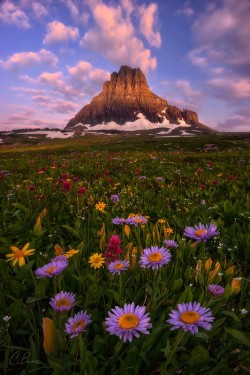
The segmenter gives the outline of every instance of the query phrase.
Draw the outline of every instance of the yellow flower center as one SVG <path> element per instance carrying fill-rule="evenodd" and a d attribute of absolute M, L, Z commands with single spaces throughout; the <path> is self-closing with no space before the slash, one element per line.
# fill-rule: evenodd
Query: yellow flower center
<path fill-rule="evenodd" d="M 21 250 L 19 250 L 15 252 L 15 258 L 20 258 L 24 257 L 25 253 Z"/>
<path fill-rule="evenodd" d="M 199 237 L 204 233 L 208 234 L 207 233 L 207 230 L 201 229 L 196 231 L 195 230 L 195 234 L 198 238 Z"/>
<path fill-rule="evenodd" d="M 121 269 L 125 266 L 124 265 L 123 263 L 119 263 L 115 265 L 114 268 L 115 269 Z"/>
<path fill-rule="evenodd" d="M 141 223 L 142 221 L 142 219 L 138 218 L 134 220 L 136 223 Z"/>
<path fill-rule="evenodd" d="M 198 320 L 199 322 L 200 316 L 197 312 L 193 311 L 186 311 L 181 314 L 181 320 L 185 323 L 189 324 L 196 323 Z"/>
<path fill-rule="evenodd" d="M 159 262 L 162 258 L 163 257 L 161 253 L 157 252 L 155 252 L 151 253 L 148 257 L 148 260 L 151 262 Z"/>
<path fill-rule="evenodd" d="M 75 330 L 80 327 L 81 328 L 83 329 L 85 325 L 85 322 L 83 321 L 77 321 L 79 322 L 75 322 L 72 328 L 74 329 L 72 330 Z"/>
<path fill-rule="evenodd" d="M 47 268 L 45 272 L 48 274 L 50 274 L 59 267 L 55 266 L 52 266 L 48 268 Z"/>
<path fill-rule="evenodd" d="M 95 257 L 92 259 L 92 263 L 96 263 L 96 264 L 100 262 L 102 262 L 102 258 L 98 256 L 99 257 Z"/>
<path fill-rule="evenodd" d="M 66 307 L 70 306 L 70 302 L 69 299 L 63 298 L 61 299 L 57 301 L 56 300 L 56 305 L 57 307 L 66 306 Z"/>
<path fill-rule="evenodd" d="M 137 327 L 139 323 L 139 318 L 134 314 L 125 314 L 121 316 L 118 321 L 120 328 L 125 329 L 131 329 Z"/>

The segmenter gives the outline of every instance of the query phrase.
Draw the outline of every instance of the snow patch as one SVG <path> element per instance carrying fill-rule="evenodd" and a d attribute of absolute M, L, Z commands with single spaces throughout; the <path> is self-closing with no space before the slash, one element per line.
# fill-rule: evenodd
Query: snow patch
<path fill-rule="evenodd" d="M 74 134 L 74 132 L 71 132 L 63 133 L 60 131 L 45 131 L 37 130 L 39 131 L 28 132 L 18 133 L 21 134 L 25 134 L 29 135 L 29 134 L 33 136 L 36 135 L 46 135 L 46 137 L 51 139 L 60 138 L 68 138 L 73 136 Z"/>

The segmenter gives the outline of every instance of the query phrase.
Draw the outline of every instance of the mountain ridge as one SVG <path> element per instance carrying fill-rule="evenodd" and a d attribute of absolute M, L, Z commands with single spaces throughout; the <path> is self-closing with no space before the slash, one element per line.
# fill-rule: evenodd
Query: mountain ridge
<path fill-rule="evenodd" d="M 186 109 L 181 110 L 180 108 L 169 104 L 167 100 L 160 97 L 151 91 L 144 75 L 140 68 L 132 68 L 126 65 L 122 65 L 118 73 L 114 71 L 109 78 L 111 79 L 103 83 L 103 89 L 98 95 L 93 98 L 91 102 L 83 107 L 66 125 L 65 130 L 72 130 L 77 128 L 78 131 L 84 128 L 84 124 L 92 127 L 101 124 L 113 122 L 119 125 L 123 125 L 129 122 L 136 122 L 141 115 L 151 123 L 160 124 L 165 128 L 167 123 L 179 125 L 189 125 L 210 132 L 214 131 L 200 122 L 196 112 Z"/>

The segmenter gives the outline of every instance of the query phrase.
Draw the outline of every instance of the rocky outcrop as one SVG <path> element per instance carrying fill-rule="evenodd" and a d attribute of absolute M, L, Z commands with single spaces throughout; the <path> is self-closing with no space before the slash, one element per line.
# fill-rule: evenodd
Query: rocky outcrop
<path fill-rule="evenodd" d="M 118 73 L 111 73 L 110 80 L 105 82 L 103 86 L 103 91 L 98 95 L 92 99 L 91 103 L 84 106 L 68 123 L 65 130 L 70 130 L 79 124 L 88 124 L 92 126 L 113 121 L 121 125 L 129 121 L 132 122 L 138 119 L 138 114 L 141 114 L 152 123 L 162 123 L 166 119 L 173 124 L 180 124 L 180 120 L 184 120 L 187 124 L 194 125 L 200 125 L 198 116 L 195 112 L 184 109 L 183 111 L 176 107 L 168 104 L 167 100 L 164 99 L 151 92 L 148 85 L 145 77 L 140 68 L 133 69 L 125 65 L 120 68 Z"/>

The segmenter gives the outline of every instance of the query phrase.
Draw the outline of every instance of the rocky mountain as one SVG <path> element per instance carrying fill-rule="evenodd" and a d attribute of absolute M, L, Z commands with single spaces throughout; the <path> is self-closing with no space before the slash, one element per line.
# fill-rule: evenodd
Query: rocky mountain
<path fill-rule="evenodd" d="M 120 68 L 119 72 L 112 72 L 110 80 L 105 82 L 103 86 L 103 90 L 100 94 L 93 98 L 91 102 L 83 107 L 68 123 L 65 129 L 66 131 L 73 130 L 80 131 L 87 128 L 90 129 L 100 124 L 104 125 L 111 122 L 119 125 L 123 125 L 127 123 L 137 123 L 138 119 L 143 119 L 149 123 L 154 124 L 159 128 L 161 124 L 164 128 L 171 124 L 182 126 L 190 126 L 208 132 L 212 130 L 199 122 L 197 113 L 187 109 L 182 110 L 175 106 L 170 105 L 166 100 L 156 95 L 150 90 L 145 77 L 139 67 L 134 69 L 125 65 Z M 136 128 L 138 130 L 138 123 Z"/>

